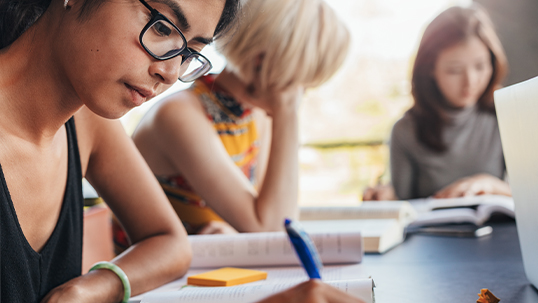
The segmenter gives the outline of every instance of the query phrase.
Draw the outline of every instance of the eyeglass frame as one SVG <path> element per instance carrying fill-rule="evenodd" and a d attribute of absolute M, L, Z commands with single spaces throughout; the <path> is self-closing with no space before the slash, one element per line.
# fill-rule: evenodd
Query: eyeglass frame
<path fill-rule="evenodd" d="M 184 35 L 178 27 L 174 23 L 161 13 L 148 4 L 145 0 L 138 0 L 151 12 L 151 18 L 142 30 L 139 36 L 139 41 L 144 50 L 154 58 L 158 60 L 163 61 L 171 59 L 181 55 L 182 59 L 181 65 L 188 58 L 193 55 L 197 55 L 202 57 L 208 62 L 209 66 L 209 70 L 211 70 L 213 66 L 208 58 L 198 52 L 194 51 L 187 47 L 187 41 Z M 143 42 L 143 37 L 148 30 L 150 28 L 157 22 L 161 20 L 165 21 L 174 27 L 179 34 L 184 43 L 184 48 L 176 54 L 169 56 L 165 57 L 156 55 L 150 50 L 146 46 Z M 197 79 L 203 75 L 189 81 L 183 81 L 178 76 L 178 80 L 185 82 L 191 82 Z"/>

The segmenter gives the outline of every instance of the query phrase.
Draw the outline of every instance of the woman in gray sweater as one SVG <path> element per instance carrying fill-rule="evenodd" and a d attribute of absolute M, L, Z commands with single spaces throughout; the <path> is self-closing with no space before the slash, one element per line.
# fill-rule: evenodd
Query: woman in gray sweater
<path fill-rule="evenodd" d="M 364 199 L 385 199 L 389 197 L 401 199 L 421 198 L 431 196 L 442 198 L 487 194 L 511 195 L 509 185 L 504 181 L 505 167 L 493 100 L 493 91 L 498 88 L 507 71 L 507 64 L 504 52 L 487 14 L 479 7 L 475 5 L 468 8 L 456 7 L 449 8 L 434 19 L 426 29 L 421 41 L 413 68 L 412 85 L 414 105 L 393 127 L 390 145 L 391 176 L 394 192 L 388 187 L 366 190 Z"/>

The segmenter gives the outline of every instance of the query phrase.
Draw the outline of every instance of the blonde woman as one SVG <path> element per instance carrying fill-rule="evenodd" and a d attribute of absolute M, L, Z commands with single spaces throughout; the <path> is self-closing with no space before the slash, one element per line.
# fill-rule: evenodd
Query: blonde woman
<path fill-rule="evenodd" d="M 150 166 L 189 233 L 216 233 L 272 231 L 282 229 L 284 218 L 296 216 L 298 188 L 298 125 L 297 110 L 305 89 L 320 85 L 333 75 L 342 63 L 347 52 L 349 37 L 348 30 L 323 0 L 257 0 L 247 2 L 243 8 L 243 15 L 238 29 L 227 39 L 223 39 L 219 46 L 229 65 L 219 74 L 206 76 L 196 81 L 190 89 L 175 94 L 155 105 L 142 119 L 133 136 L 134 142 Z"/>

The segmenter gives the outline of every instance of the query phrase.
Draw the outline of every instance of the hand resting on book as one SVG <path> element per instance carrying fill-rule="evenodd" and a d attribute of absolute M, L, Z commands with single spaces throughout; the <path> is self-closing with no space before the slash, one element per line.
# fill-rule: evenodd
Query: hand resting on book
<path fill-rule="evenodd" d="M 397 199 L 393 186 L 390 184 L 387 184 L 383 185 L 378 185 L 374 187 L 369 187 L 364 190 L 362 200 L 365 201 L 380 201 L 397 200 Z"/>
<path fill-rule="evenodd" d="M 285 291 L 272 296 L 258 303 L 279 303 L 283 302 L 292 303 L 364 303 L 363 301 L 348 294 L 329 285 L 324 283 L 320 280 L 315 279 L 311 279 Z"/>
<path fill-rule="evenodd" d="M 450 198 L 470 196 L 481 195 L 500 195 L 511 196 L 511 191 L 508 183 L 494 176 L 487 174 L 478 174 L 468 177 L 462 178 L 450 184 L 439 191 L 433 197 L 438 199 L 445 198 Z"/>

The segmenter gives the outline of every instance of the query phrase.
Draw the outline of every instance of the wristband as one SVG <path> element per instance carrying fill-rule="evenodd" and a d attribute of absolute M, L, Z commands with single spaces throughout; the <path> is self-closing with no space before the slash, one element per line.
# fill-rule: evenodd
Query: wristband
<path fill-rule="evenodd" d="M 97 269 L 106 269 L 110 270 L 116 274 L 122 282 L 124 290 L 124 294 L 123 299 L 120 303 L 127 303 L 129 300 L 131 293 L 131 289 L 129 280 L 127 276 L 122 269 L 115 264 L 114 264 L 110 262 L 106 262 L 102 261 L 104 262 L 99 262 L 94 264 L 89 271 L 90 272 Z"/>

